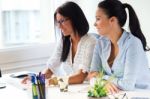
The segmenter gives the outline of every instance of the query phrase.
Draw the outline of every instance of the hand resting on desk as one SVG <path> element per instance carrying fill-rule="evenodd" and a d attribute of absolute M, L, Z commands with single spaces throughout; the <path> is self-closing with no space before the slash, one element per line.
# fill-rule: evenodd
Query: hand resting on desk
<path fill-rule="evenodd" d="M 44 74 L 46 79 L 50 78 L 52 74 L 51 70 L 48 68 L 47 68 L 41 72 L 43 73 L 41 74 Z M 27 84 L 28 81 L 31 81 L 31 77 L 29 73 L 29 76 L 24 77 L 22 81 L 20 82 L 23 84 Z"/>

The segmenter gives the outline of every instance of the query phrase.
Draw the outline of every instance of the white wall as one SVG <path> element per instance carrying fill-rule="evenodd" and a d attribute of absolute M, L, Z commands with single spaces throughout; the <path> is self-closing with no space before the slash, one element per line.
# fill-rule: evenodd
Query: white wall
<path fill-rule="evenodd" d="M 28 44 L 28 46 L 12 48 L 8 48 L 6 51 L 6 49 L 2 50 L 1 48 L 0 53 L 0 68 L 1 68 L 3 73 L 9 73 L 19 71 L 32 71 L 36 72 L 40 71 L 45 68 L 46 64 L 47 61 L 53 52 L 54 47 L 55 49 L 55 44 L 51 43 L 52 44 L 37 44 L 30 46 Z"/>
<path fill-rule="evenodd" d="M 3 73 L 7 73 L 19 71 L 24 70 L 38 71 L 42 70 L 45 66 L 46 63 L 48 59 L 51 55 L 53 51 L 53 49 L 55 45 L 51 43 L 47 43 L 49 44 L 32 44 L 20 46 L 19 44 L 16 48 L 15 45 L 12 48 L 10 45 L 10 48 L 0 48 L 0 70 L 1 68 Z M 54 37 L 54 22 L 49 19 L 52 19 L 53 21 L 53 17 L 54 9 L 53 0 L 39 0 L 41 1 L 40 4 L 41 5 L 40 9 L 42 14 L 41 19 L 41 25 L 42 23 L 41 29 L 43 34 L 41 38 L 42 38 L 43 42 L 50 42 L 50 41 L 54 43 L 55 38 Z M 3 34 L 2 31 L 2 24 L 0 24 L 0 46 L 2 45 L 1 43 L 2 38 L 1 34 Z M 17 0 L 13 1 L 15 2 L 19 1 Z M 1 6 L 0 7 L 0 12 L 1 10 Z M 0 14 L 0 18 L 1 20 L 1 16 Z M 31 6 L 27 7 L 30 8 Z M 24 1 L 26 0 L 21 0 Z M 51 37 L 50 39 L 48 38 Z M 10 0 L 6 0 L 8 1 Z M 27 0 L 29 1 L 31 0 Z M 1 5 L 1 2 L 0 4 Z"/>
<path fill-rule="evenodd" d="M 98 4 L 100 0 L 76 0 L 76 2 L 80 5 L 84 12 L 87 18 L 90 25 L 90 29 L 89 32 L 94 33 L 96 33 L 96 30 L 94 26 L 95 19 L 95 15 L 97 7 Z"/>

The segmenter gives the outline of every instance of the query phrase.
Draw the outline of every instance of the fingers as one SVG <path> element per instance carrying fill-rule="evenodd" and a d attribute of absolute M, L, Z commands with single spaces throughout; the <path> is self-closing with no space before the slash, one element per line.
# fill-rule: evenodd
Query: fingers
<path fill-rule="evenodd" d="M 114 93 L 118 93 L 120 90 L 115 86 L 111 86 L 111 91 L 109 92 Z"/>
<path fill-rule="evenodd" d="M 52 72 L 49 68 L 48 68 L 44 70 L 43 73 L 44 75 L 45 73 L 45 78 L 47 79 L 51 77 L 53 73 Z"/>
<path fill-rule="evenodd" d="M 32 79 L 28 76 L 26 78 L 25 76 L 21 82 L 23 84 L 28 84 L 26 83 Z"/>
<path fill-rule="evenodd" d="M 48 79 L 48 85 L 58 85 L 58 82 L 57 77 L 52 77 L 54 78 Z"/>
<path fill-rule="evenodd" d="M 119 88 L 117 87 L 113 84 L 111 84 L 112 90 L 113 88 L 112 92 L 117 93 L 121 90 L 117 89 Z"/>
<path fill-rule="evenodd" d="M 89 80 L 92 78 L 97 76 L 98 74 L 98 72 L 90 72 L 87 77 Z"/>
<path fill-rule="evenodd" d="M 108 84 L 107 83 L 105 87 L 108 92 L 108 93 L 113 94 L 114 93 L 118 93 L 120 90 L 114 85 L 115 84 L 109 83 Z"/>

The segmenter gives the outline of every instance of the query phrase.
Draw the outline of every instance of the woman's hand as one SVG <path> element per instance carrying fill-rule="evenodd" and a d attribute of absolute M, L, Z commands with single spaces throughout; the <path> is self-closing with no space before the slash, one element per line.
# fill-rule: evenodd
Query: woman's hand
<path fill-rule="evenodd" d="M 26 77 L 25 76 L 21 82 L 23 84 L 27 84 L 30 80 L 31 82 L 31 77 L 29 76 Z"/>
<path fill-rule="evenodd" d="M 47 79 L 47 82 L 48 86 L 51 85 L 58 85 L 58 81 L 57 77 L 53 77 L 49 79 Z"/>
<path fill-rule="evenodd" d="M 45 68 L 47 69 L 43 70 L 42 74 L 44 74 L 46 79 L 50 78 L 53 73 L 52 72 L 49 68 Z M 29 76 L 26 77 L 25 76 L 21 82 L 23 84 L 27 84 L 28 81 L 31 81 L 31 77 Z"/>
<path fill-rule="evenodd" d="M 90 72 L 87 77 L 89 80 L 92 78 L 97 76 L 98 74 L 98 72 L 93 71 L 95 72 Z"/>
<path fill-rule="evenodd" d="M 114 93 L 118 93 L 120 90 L 117 86 L 110 82 L 108 82 L 105 86 L 106 89 L 108 93 L 113 94 Z"/>
<path fill-rule="evenodd" d="M 47 68 L 41 72 L 43 73 L 41 74 L 45 74 L 45 78 L 48 79 L 52 76 L 53 72 L 48 68 Z"/>

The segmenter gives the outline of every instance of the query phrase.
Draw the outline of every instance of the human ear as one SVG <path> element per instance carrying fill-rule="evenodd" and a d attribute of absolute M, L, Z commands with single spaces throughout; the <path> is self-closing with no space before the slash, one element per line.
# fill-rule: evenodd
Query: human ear
<path fill-rule="evenodd" d="M 113 25 L 117 23 L 118 23 L 118 21 L 116 17 L 111 17 L 109 20 L 110 24 Z"/>
<path fill-rule="evenodd" d="M 116 22 L 117 20 L 117 18 L 115 17 L 111 17 L 110 20 L 110 22 Z"/>

